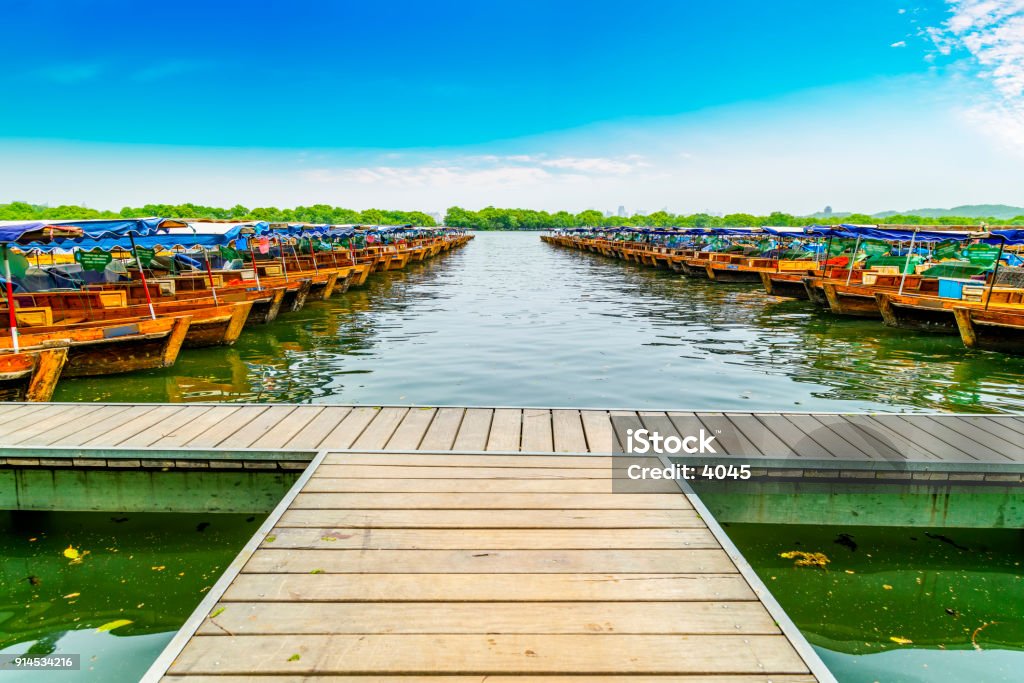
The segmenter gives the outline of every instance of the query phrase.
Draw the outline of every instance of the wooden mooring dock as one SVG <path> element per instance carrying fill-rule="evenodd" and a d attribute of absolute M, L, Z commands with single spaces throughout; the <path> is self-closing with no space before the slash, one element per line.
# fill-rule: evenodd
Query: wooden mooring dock
<path fill-rule="evenodd" d="M 230 683 L 268 678 L 290 681 L 566 681 L 792 683 L 835 680 L 698 498 L 685 484 L 645 493 L 613 492 L 614 419 L 653 429 L 702 427 L 716 434 L 724 455 L 753 461 L 761 478 L 882 477 L 875 464 L 903 459 L 902 467 L 884 467 L 884 477 L 1019 485 L 1024 467 L 1024 418 L 1013 416 L 934 417 L 901 415 L 753 414 L 495 408 L 245 405 L 0 404 L 0 466 L 7 468 L 304 468 L 297 481 L 150 669 L 145 681 Z"/>

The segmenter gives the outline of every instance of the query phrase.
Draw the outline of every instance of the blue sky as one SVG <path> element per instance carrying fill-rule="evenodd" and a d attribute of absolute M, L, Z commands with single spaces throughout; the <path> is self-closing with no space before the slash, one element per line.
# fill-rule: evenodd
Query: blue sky
<path fill-rule="evenodd" d="M 0 108 L 0 170 L 1 201 L 80 202 L 104 208 L 150 200 L 287 205 L 317 201 L 364 208 L 371 205 L 439 210 L 448 205 L 514 204 L 542 208 L 669 208 L 676 211 L 813 211 L 825 204 L 867 210 L 969 202 L 1024 202 L 1021 189 L 1002 175 L 1021 171 L 1024 136 L 1012 48 L 1023 45 L 1019 0 L 932 0 L 925 2 L 870 0 L 861 3 L 632 1 L 628 2 L 392 2 L 381 8 L 365 2 L 246 3 L 131 3 L 37 0 L 5 8 L 6 42 L 0 61 L 0 85 L 16 104 Z M 834 181 L 823 180 L 820 165 L 830 160 Z M 969 165 L 988 168 L 981 183 Z"/>

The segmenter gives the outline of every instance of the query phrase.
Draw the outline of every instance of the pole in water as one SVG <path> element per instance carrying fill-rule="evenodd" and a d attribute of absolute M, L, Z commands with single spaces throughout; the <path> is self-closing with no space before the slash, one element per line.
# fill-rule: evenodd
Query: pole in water
<path fill-rule="evenodd" d="M 848 264 L 848 275 L 847 279 L 846 284 L 849 285 L 852 277 L 852 272 L 856 261 L 857 253 L 859 249 L 859 245 L 861 240 L 861 236 L 862 235 L 858 234 L 852 256 L 850 261 Z"/>
<path fill-rule="evenodd" d="M 5 242 L 3 245 L 3 254 L 5 282 L 7 302 L 9 313 L 9 322 L 11 330 L 13 351 L 17 353 L 20 350 L 15 307 L 15 302 L 13 298 L 13 288 L 8 253 L 8 246 Z"/>
<path fill-rule="evenodd" d="M 1006 243 L 1006 238 L 1000 234 L 1001 242 L 994 268 L 991 281 L 985 303 L 984 310 L 988 310 L 994 287 L 995 286 L 1001 260 Z"/>
<path fill-rule="evenodd" d="M 140 272 L 141 283 L 142 282 L 147 303 L 152 319 L 156 319 L 155 311 L 153 305 L 150 293 L 144 271 L 134 238 L 134 237 L 130 231 L 128 234 L 135 260 Z"/>
<path fill-rule="evenodd" d="M 907 273 L 907 269 L 909 268 L 916 238 L 917 229 L 916 228 L 912 234 L 912 238 L 909 245 L 907 257 L 903 271 L 900 284 L 899 293 L 901 296 L 903 291 Z"/>

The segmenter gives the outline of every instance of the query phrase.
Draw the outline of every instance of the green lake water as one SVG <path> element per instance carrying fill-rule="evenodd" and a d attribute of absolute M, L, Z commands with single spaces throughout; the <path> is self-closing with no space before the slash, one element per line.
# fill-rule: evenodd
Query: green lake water
<path fill-rule="evenodd" d="M 1024 667 L 1024 530 L 900 528 L 746 524 L 730 523 L 723 527 L 784 609 L 841 683 L 1007 683 L 1021 680 Z M 795 551 L 825 554 L 829 561 L 825 568 L 799 567 L 780 554 Z"/>
<path fill-rule="evenodd" d="M 80 654 L 81 672 L 5 671 L 0 677 L 5 682 L 47 683 L 63 681 L 115 683 L 137 681 L 263 521 L 264 515 L 135 513 L 131 514 L 66 512 L 24 513 L 0 512 L 0 654 Z M 79 553 L 78 561 L 64 555 L 69 546 Z"/>
<path fill-rule="evenodd" d="M 753 285 L 724 286 L 548 245 L 535 233 L 480 233 L 465 247 L 397 272 L 370 275 L 367 286 L 285 315 L 269 326 L 246 329 L 234 348 L 183 351 L 174 368 L 122 376 L 61 381 L 54 398 L 59 401 L 272 401 L 389 404 L 548 406 L 758 410 L 879 410 L 1006 411 L 1024 409 L 1024 359 L 966 350 L 957 337 L 926 335 L 887 328 L 878 321 L 839 318 L 812 308 L 808 302 L 772 298 Z"/>

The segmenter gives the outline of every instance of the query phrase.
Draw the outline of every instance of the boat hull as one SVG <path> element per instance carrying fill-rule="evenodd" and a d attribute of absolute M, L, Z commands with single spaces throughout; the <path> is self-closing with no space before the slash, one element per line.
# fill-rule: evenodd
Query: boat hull
<path fill-rule="evenodd" d="M 35 351 L 0 354 L 0 400 L 11 401 L 45 402 L 51 399 L 66 361 L 68 350 L 65 346 Z"/>
<path fill-rule="evenodd" d="M 914 303 L 914 299 L 880 291 L 875 295 L 884 324 L 891 327 L 923 332 L 952 335 L 959 334 L 959 330 L 953 310 L 951 306 L 944 306 L 940 303 L 929 305 Z"/>
<path fill-rule="evenodd" d="M 1024 315 L 1017 313 L 1009 313 L 989 310 L 955 307 L 953 311 L 962 341 L 968 348 L 999 352 L 1014 355 L 1024 355 Z"/>

